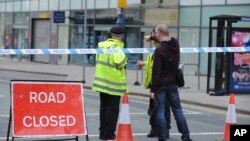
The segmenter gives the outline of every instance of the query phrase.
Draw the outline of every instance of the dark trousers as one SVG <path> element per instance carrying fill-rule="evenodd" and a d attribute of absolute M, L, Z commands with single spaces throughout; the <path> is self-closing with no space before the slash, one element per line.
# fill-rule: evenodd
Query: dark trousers
<path fill-rule="evenodd" d="M 117 124 L 119 114 L 120 96 L 115 96 L 100 92 L 100 127 L 99 125 L 100 136 L 110 139 L 111 139 L 114 137 L 115 137 L 116 126 Z"/>
<path fill-rule="evenodd" d="M 149 123 L 151 125 L 151 129 L 156 131 L 157 130 L 156 123 L 156 118 L 155 118 L 157 107 L 158 109 L 158 104 L 157 99 L 154 99 L 150 98 L 149 100 L 149 104 L 148 115 L 150 116 Z M 169 101 L 166 101 L 165 117 L 167 122 L 167 126 L 169 130 L 171 128 L 170 123 L 171 125 L 171 116 L 170 105 Z"/>

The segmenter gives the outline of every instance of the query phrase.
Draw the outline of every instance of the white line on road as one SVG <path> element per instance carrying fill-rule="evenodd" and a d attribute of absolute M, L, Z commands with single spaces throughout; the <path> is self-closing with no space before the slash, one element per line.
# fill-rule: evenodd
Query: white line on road
<path fill-rule="evenodd" d="M 185 113 L 183 114 L 202 114 L 202 113 L 194 111 L 188 110 L 183 109 L 183 110 Z M 148 106 L 148 102 L 145 102 L 133 100 L 129 100 L 129 101 L 142 104 L 147 104 Z"/>
<path fill-rule="evenodd" d="M 222 132 L 201 132 L 199 133 L 190 133 L 191 136 L 200 135 L 221 135 L 224 133 Z M 133 133 L 133 136 L 145 136 L 149 133 Z M 179 136 L 182 134 L 178 133 L 170 133 L 170 136 Z M 91 134 L 87 136 L 91 137 L 99 137 L 99 135 L 97 134 Z M 0 137 L 0 140 L 6 140 L 6 137 Z M 10 137 L 9 139 L 11 139 Z"/>
<path fill-rule="evenodd" d="M 9 117 L 9 115 L 0 115 L 0 117 Z"/>
<path fill-rule="evenodd" d="M 10 81 L 2 80 L 0 80 L 0 82 L 5 83 L 10 83 Z"/>

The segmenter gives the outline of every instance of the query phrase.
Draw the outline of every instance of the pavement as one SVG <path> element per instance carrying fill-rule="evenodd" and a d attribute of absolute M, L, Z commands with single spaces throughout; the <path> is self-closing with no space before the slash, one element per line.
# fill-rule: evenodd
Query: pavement
<path fill-rule="evenodd" d="M 68 65 L 46 64 L 42 63 L 19 60 L 15 59 L 11 59 L 8 57 L 0 56 L 0 71 L 10 71 L 28 73 L 41 74 L 45 74 L 65 77 L 67 81 L 81 81 L 85 80 L 84 88 L 91 89 L 93 82 L 95 70 L 95 66 L 85 66 L 85 68 L 81 65 Z M 206 88 L 207 82 L 206 84 L 207 76 L 200 76 L 200 77 L 192 75 L 185 75 L 185 87 L 180 89 L 180 98 L 182 103 L 195 105 L 198 106 L 207 107 L 227 111 L 228 106 L 229 102 L 229 95 L 219 96 L 211 96 L 206 93 Z M 129 88 L 129 94 L 134 95 L 138 95 L 147 97 L 149 93 L 149 89 L 144 89 L 143 84 L 143 70 L 137 70 L 139 71 L 128 69 L 127 72 L 127 80 Z M 248 94 L 235 94 L 235 101 L 236 113 L 245 114 L 250 115 L 250 93 Z M 138 82 L 142 85 L 133 85 Z"/>

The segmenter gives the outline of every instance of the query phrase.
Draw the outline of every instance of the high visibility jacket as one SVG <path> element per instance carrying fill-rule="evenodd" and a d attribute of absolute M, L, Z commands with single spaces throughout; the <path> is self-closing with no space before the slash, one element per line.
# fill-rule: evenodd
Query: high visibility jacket
<path fill-rule="evenodd" d="M 152 79 L 152 73 L 153 59 L 153 53 L 149 53 L 147 59 L 144 63 L 144 65 L 146 68 L 145 72 L 144 87 L 146 88 L 150 88 L 151 83 Z"/>
<path fill-rule="evenodd" d="M 112 95 L 123 96 L 123 94 L 128 92 L 128 89 L 126 81 L 126 75 L 125 68 L 127 64 L 127 58 L 125 54 L 123 53 L 114 53 L 110 54 L 98 54 L 96 57 L 96 65 L 95 76 L 93 84 L 92 90 L 105 93 Z M 111 38 L 107 40 L 99 43 L 98 42 L 98 47 L 102 49 L 123 48 L 124 46 L 123 42 L 119 40 Z"/>

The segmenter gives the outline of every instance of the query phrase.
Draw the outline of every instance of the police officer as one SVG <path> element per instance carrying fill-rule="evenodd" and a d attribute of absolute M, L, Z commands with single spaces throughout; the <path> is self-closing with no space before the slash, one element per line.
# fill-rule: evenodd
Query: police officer
<path fill-rule="evenodd" d="M 100 92 L 100 112 L 99 139 L 106 140 L 113 140 L 116 138 L 115 134 L 119 111 L 120 98 L 123 94 L 128 92 L 128 88 L 126 83 L 126 79 L 125 68 L 127 64 L 127 56 L 123 53 L 113 53 L 111 54 L 98 54 L 96 57 L 96 65 L 95 76 L 93 84 L 92 90 Z M 110 38 L 105 41 L 98 43 L 98 47 L 101 49 L 122 49 L 124 46 L 124 42 L 123 44 L 122 39 L 125 35 L 125 31 L 122 27 L 115 26 L 110 29 L 110 34 L 111 38 Z"/>

